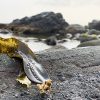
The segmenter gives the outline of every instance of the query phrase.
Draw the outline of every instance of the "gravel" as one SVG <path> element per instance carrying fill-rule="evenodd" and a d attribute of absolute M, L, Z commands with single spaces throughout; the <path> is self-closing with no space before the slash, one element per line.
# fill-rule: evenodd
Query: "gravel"
<path fill-rule="evenodd" d="M 21 63 L 19 60 L 9 58 L 6 54 L 1 54 L 0 57 L 0 100 L 100 100 L 100 46 L 94 46 L 96 47 L 91 47 L 77 48 L 69 50 L 68 50 L 64 48 L 58 48 L 56 49 L 54 48 L 39 52 L 36 53 L 36 55 L 38 62 L 42 64 L 44 66 L 52 80 L 53 80 L 52 89 L 50 94 L 41 95 L 38 90 L 36 86 L 37 85 L 33 83 L 32 87 L 27 89 L 27 88 L 16 82 L 16 78 L 18 74 L 19 67 L 23 65 Z"/>

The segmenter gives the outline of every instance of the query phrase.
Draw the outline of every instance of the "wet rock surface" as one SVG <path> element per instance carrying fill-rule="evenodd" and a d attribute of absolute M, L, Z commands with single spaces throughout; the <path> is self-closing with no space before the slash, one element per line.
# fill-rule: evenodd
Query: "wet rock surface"
<path fill-rule="evenodd" d="M 20 84 L 16 82 L 17 73 L 18 65 L 19 67 L 21 66 L 21 62 L 18 62 L 20 61 L 15 59 L 11 59 L 6 55 L 0 55 L 0 100 L 100 100 L 100 46 L 96 46 L 95 48 L 93 47 L 78 48 L 70 50 L 63 48 L 54 47 L 54 48 L 39 52 L 36 53 L 36 56 L 38 60 L 45 68 L 53 81 L 51 93 L 46 95 L 40 95 L 38 90 L 35 84 L 33 84 L 31 88 L 27 89 L 26 88 L 21 86 Z M 5 62 L 6 60 L 6 64 Z"/>

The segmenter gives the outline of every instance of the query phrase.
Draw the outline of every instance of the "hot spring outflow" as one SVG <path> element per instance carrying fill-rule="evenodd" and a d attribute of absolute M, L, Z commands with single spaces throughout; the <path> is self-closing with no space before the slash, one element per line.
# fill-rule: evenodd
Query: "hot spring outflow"
<path fill-rule="evenodd" d="M 7 38 L 9 39 L 0 38 L 0 53 L 5 53 L 9 55 L 11 57 L 18 58 L 22 59 L 23 63 L 23 69 L 24 69 L 22 73 L 26 73 L 23 75 L 26 75 L 28 79 L 32 82 L 36 83 L 40 91 L 40 92 L 45 93 L 46 91 L 50 91 L 52 82 L 47 73 L 41 64 L 38 63 L 35 58 L 35 55 L 30 49 L 27 45 L 20 41 L 14 38 Z"/>

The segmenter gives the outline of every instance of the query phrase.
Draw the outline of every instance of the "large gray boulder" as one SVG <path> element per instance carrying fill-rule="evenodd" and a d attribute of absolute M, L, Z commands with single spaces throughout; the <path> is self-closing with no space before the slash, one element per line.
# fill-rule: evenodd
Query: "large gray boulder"
<path fill-rule="evenodd" d="M 36 55 L 37 59 L 45 68 L 53 81 L 51 94 L 49 95 L 40 95 L 38 89 L 37 91 L 36 85 L 33 84 L 32 88 L 28 89 L 27 89 L 19 84 L 17 83 L 15 79 L 17 75 L 17 70 L 19 66 L 20 68 L 21 62 L 19 62 L 19 60 L 14 59 L 10 59 L 7 55 L 0 55 L 0 100 L 100 100 L 100 46 L 96 46 L 95 48 L 93 47 L 77 48 L 70 50 L 64 49 L 66 48 L 61 48 L 55 47 L 51 49 L 46 50 L 41 52 L 37 52 Z M 17 62 L 17 66 L 16 64 Z"/>
<path fill-rule="evenodd" d="M 85 26 L 84 28 L 82 25 L 76 24 L 71 24 L 73 25 L 69 25 L 66 29 L 66 32 L 68 33 L 72 33 L 70 34 L 74 35 L 78 33 L 82 33 L 86 32 Z"/>
<path fill-rule="evenodd" d="M 88 34 L 91 34 L 89 35 L 93 34 L 100 35 L 100 31 L 95 29 L 90 29 L 89 31 L 88 29 Z"/>
<path fill-rule="evenodd" d="M 95 29 L 100 31 L 100 21 L 98 20 L 94 20 L 88 24 L 90 30 L 91 29 Z"/>
<path fill-rule="evenodd" d="M 43 35 L 48 35 L 50 36 L 56 34 L 60 33 L 58 34 L 63 34 L 65 32 L 65 28 L 69 25 L 68 24 L 64 19 L 61 13 L 48 12 L 45 12 L 41 13 L 31 17 L 25 17 L 21 19 L 17 19 L 13 21 L 10 25 L 12 30 L 15 31 L 22 33 L 20 35 L 23 33 L 25 35 L 40 35 L 38 34 Z"/>

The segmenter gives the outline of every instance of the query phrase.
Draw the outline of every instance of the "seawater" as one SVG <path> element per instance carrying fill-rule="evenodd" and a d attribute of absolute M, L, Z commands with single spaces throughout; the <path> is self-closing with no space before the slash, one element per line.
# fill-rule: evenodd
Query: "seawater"
<path fill-rule="evenodd" d="M 13 37 L 18 39 L 23 42 L 27 44 L 31 50 L 35 52 L 40 51 L 51 48 L 53 46 L 49 46 L 44 43 L 40 41 L 37 42 L 35 37 L 25 37 L 13 36 L 12 33 L 6 34 L 4 34 L 0 33 L 0 37 L 5 38 L 9 38 Z M 66 40 L 67 40 L 67 41 L 63 43 L 61 43 L 57 44 L 65 47 L 68 49 L 71 49 L 76 47 L 81 43 L 79 41 L 75 40 L 64 39 Z"/>

